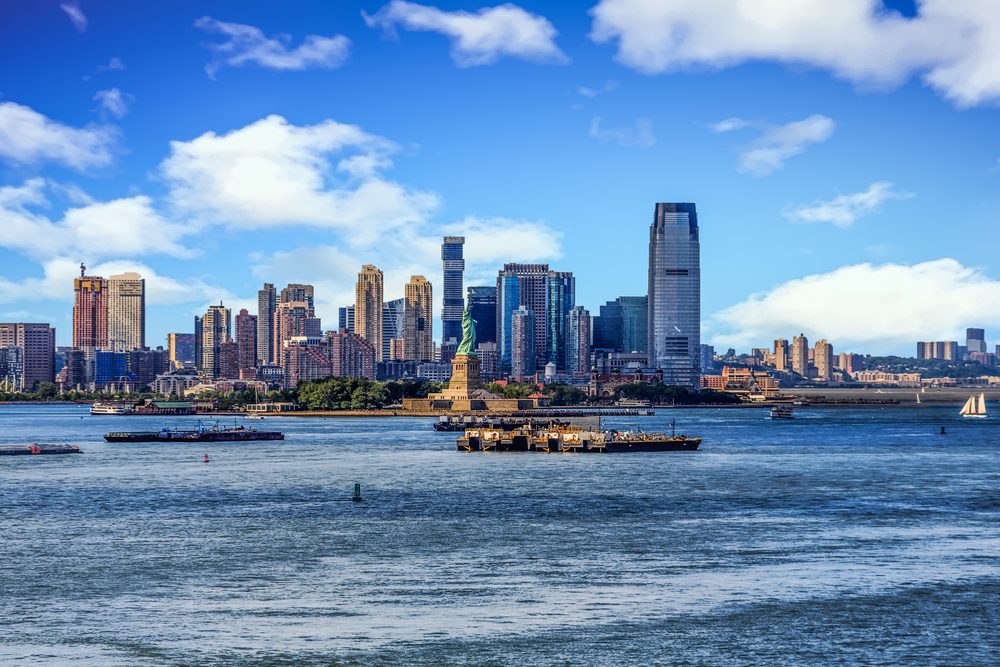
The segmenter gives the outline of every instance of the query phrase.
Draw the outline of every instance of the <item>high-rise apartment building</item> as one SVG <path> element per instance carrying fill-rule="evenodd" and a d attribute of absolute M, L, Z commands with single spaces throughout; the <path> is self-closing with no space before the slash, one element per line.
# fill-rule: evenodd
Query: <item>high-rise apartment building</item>
<path fill-rule="evenodd" d="M 816 342 L 814 349 L 814 364 L 817 370 L 817 376 L 820 380 L 829 381 L 832 377 L 834 362 L 833 346 L 824 338 Z"/>
<path fill-rule="evenodd" d="M 283 363 L 285 357 L 284 352 L 286 347 L 293 338 L 302 337 L 318 337 L 322 335 L 321 319 L 314 317 L 312 305 L 307 301 L 279 301 L 275 313 L 275 348 L 278 355 L 279 362 Z"/>
<path fill-rule="evenodd" d="M 846 374 L 852 376 L 857 372 L 863 370 L 864 357 L 860 354 L 848 353 L 839 353 L 837 367 Z"/>
<path fill-rule="evenodd" d="M 375 379 L 376 367 L 376 350 L 370 343 L 357 334 L 344 331 L 335 332 L 329 331 L 325 335 L 331 362 L 331 372 L 334 377 L 357 377 Z"/>
<path fill-rule="evenodd" d="M 442 333 L 442 343 L 446 343 L 450 340 L 460 341 L 462 337 L 462 319 L 465 306 L 463 296 L 463 277 L 465 265 L 463 255 L 464 237 L 454 236 L 448 236 L 443 239 L 441 250 L 441 257 L 443 264 L 443 280 Z"/>
<path fill-rule="evenodd" d="M 410 282 L 405 285 L 404 298 L 404 351 L 405 359 L 409 361 L 432 361 L 434 356 L 432 323 L 433 311 L 433 303 L 432 284 L 423 276 L 412 276 Z"/>
<path fill-rule="evenodd" d="M 809 378 L 809 349 L 808 340 L 806 336 L 800 333 L 800 335 L 793 337 L 792 341 L 791 356 L 791 370 L 805 378 Z"/>
<path fill-rule="evenodd" d="M 260 364 L 268 364 L 277 363 L 276 355 L 274 347 L 275 337 L 275 314 L 277 303 L 277 293 L 274 285 L 270 283 L 264 283 L 263 287 L 258 292 L 257 339 L 257 357 Z"/>
<path fill-rule="evenodd" d="M 81 264 L 81 276 L 74 279 L 73 338 L 73 347 L 91 351 L 108 347 L 108 298 L 107 280 L 98 276 L 85 276 L 85 265 Z"/>
<path fill-rule="evenodd" d="M 573 374 L 584 374 L 588 372 L 590 367 L 589 360 L 590 355 L 592 319 L 588 310 L 581 306 L 576 306 L 567 313 L 566 338 L 566 355 L 565 372 Z"/>
<path fill-rule="evenodd" d="M 23 391 L 33 391 L 42 383 L 55 381 L 55 329 L 44 323 L 0 323 L 0 349 L 8 350 L 5 377 L 7 386 L 12 390 Z"/>
<path fill-rule="evenodd" d="M 287 285 L 280 293 L 278 303 L 305 302 L 311 315 L 315 314 L 314 293 L 314 286 L 306 284 L 297 284 L 293 283 Z"/>
<path fill-rule="evenodd" d="M 925 359 L 959 360 L 959 347 L 957 341 L 933 341 L 931 342 L 917 342 L 917 359 Z"/>
<path fill-rule="evenodd" d="M 183 333 L 168 333 L 168 357 L 171 368 L 175 369 L 189 367 L 195 367 L 195 335 Z"/>
<path fill-rule="evenodd" d="M 223 343 L 231 342 L 231 312 L 221 303 L 217 306 L 210 306 L 203 317 L 197 320 L 200 325 L 200 336 L 198 337 L 200 344 L 199 370 L 215 378 L 222 377 L 223 365 Z"/>
<path fill-rule="evenodd" d="M 405 328 L 405 298 L 392 300 L 384 303 L 383 308 L 382 354 L 384 360 L 402 360 L 404 356 L 394 356 L 393 347 L 393 340 L 403 340 Z M 401 346 L 402 342 L 396 345 Z M 397 348 L 397 352 L 402 350 Z"/>
<path fill-rule="evenodd" d="M 654 220 L 650 227 L 648 278 L 648 338 L 649 366 L 663 370 L 663 383 L 695 389 L 700 387 L 700 255 L 699 230 L 695 203 L 657 203 L 654 210 Z"/>
<path fill-rule="evenodd" d="M 492 286 L 469 286 L 467 290 L 467 302 L 470 313 L 476 324 L 477 343 L 497 343 L 497 288 Z"/>
<path fill-rule="evenodd" d="M 981 328 L 966 328 L 967 353 L 987 353 L 987 348 L 985 338 L 985 330 Z"/>
<path fill-rule="evenodd" d="M 525 264 L 509 263 L 499 272 L 497 280 L 497 326 L 502 370 L 510 370 L 512 362 L 512 329 L 513 313 L 522 306 L 527 307 L 532 313 L 535 328 L 531 343 L 535 346 L 535 368 L 547 364 L 546 331 L 548 324 L 546 313 L 549 266 L 545 264 Z"/>
<path fill-rule="evenodd" d="M 258 336 L 258 317 L 251 314 L 245 309 L 241 309 L 235 318 L 235 341 L 237 348 L 237 365 L 239 372 L 239 377 L 245 379 L 254 379 L 257 364 Z"/>
<path fill-rule="evenodd" d="M 126 351 L 145 348 L 145 283 L 141 276 L 134 271 L 110 276 L 107 282 L 107 302 L 108 342 L 111 349 L 117 351 Z"/>
<path fill-rule="evenodd" d="M 545 336 L 547 350 L 546 357 L 547 363 L 555 363 L 558 370 L 565 370 L 567 366 L 567 353 L 566 348 L 568 315 L 575 306 L 575 278 L 571 272 L 563 272 L 549 271 L 546 281 L 546 311 L 547 323 Z"/>
<path fill-rule="evenodd" d="M 355 317 L 355 332 L 374 347 L 376 352 L 376 362 L 382 361 L 382 338 L 383 272 L 375 266 L 369 264 L 363 266 L 359 273 L 356 288 Z"/>
<path fill-rule="evenodd" d="M 789 371 L 789 344 L 787 339 L 776 339 L 774 342 L 774 366 L 777 371 L 784 372 Z"/>
<path fill-rule="evenodd" d="M 511 368 L 510 375 L 516 381 L 523 381 L 534 375 L 537 367 L 537 359 L 535 341 L 536 328 L 535 323 L 535 316 L 532 310 L 526 306 L 521 306 L 512 313 L 511 322 Z"/>

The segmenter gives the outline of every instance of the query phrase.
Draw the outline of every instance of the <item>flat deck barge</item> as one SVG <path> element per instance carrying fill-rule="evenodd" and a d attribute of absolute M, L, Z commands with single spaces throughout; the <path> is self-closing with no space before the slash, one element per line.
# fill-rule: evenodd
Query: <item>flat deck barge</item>
<path fill-rule="evenodd" d="M 221 428 L 217 426 L 211 427 L 201 427 L 190 430 L 178 430 L 167 428 L 150 432 L 114 432 L 105 434 L 104 439 L 108 442 L 174 442 L 178 443 L 193 442 L 235 442 L 284 440 L 284 434 L 276 431 L 261 431 L 243 426 L 238 426 L 230 428 Z"/>
<path fill-rule="evenodd" d="M 601 430 L 599 423 L 596 428 L 565 426 L 550 426 L 539 428 L 528 426 L 508 430 L 492 428 L 470 428 L 457 438 L 456 444 L 458 451 L 469 452 L 478 451 L 483 452 L 598 453 L 660 452 L 669 451 L 696 451 L 703 439 L 678 435 L 672 427 L 672 434 L 608 430 Z"/>
<path fill-rule="evenodd" d="M 43 444 L 33 443 L 26 445 L 0 445 L 0 456 L 31 455 L 79 454 L 83 451 L 76 445 L 50 444 Z"/>

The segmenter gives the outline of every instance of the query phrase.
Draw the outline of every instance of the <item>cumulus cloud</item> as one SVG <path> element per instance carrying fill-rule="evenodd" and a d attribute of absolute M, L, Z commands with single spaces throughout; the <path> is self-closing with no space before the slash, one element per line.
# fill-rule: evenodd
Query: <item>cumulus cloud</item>
<path fill-rule="evenodd" d="M 857 219 L 880 209 L 881 205 L 887 201 L 909 198 L 911 194 L 897 190 L 892 182 L 878 181 L 870 185 L 865 191 L 839 196 L 827 201 L 819 201 L 807 206 L 789 208 L 784 212 L 787 218 L 796 222 L 811 223 L 828 223 L 841 227 L 851 226 Z"/>
<path fill-rule="evenodd" d="M 826 338 L 841 350 L 854 350 L 873 353 L 910 353 L 917 340 L 953 340 L 967 326 L 1000 327 L 1000 282 L 950 257 L 914 264 L 859 264 L 788 281 L 763 294 L 753 294 L 743 301 L 715 313 L 709 323 L 713 342 L 716 346 L 746 348 L 768 344 L 777 337 L 787 338 L 802 331 L 811 338 Z"/>
<path fill-rule="evenodd" d="M 261 29 L 251 25 L 224 22 L 205 16 L 195 21 L 195 26 L 203 31 L 224 36 L 226 41 L 207 45 L 215 55 L 215 59 L 205 66 L 206 73 L 213 79 L 222 66 L 240 67 L 251 63 L 269 69 L 287 71 L 312 69 L 336 69 L 345 63 L 349 54 L 351 42 L 345 35 L 328 36 L 308 35 L 300 46 L 290 47 L 291 36 L 281 34 L 271 37 L 266 36 Z"/>
<path fill-rule="evenodd" d="M 226 224 L 250 229 L 290 225 L 309 225 L 351 231 L 351 241 L 361 245 L 375 241 L 389 229 L 422 222 L 439 204 L 435 194 L 413 190 L 381 177 L 379 172 L 392 164 L 388 156 L 398 149 L 394 143 L 366 132 L 359 127 L 330 120 L 311 126 L 294 126 L 280 116 L 272 115 L 245 127 L 220 135 L 210 131 L 188 142 L 172 141 L 170 154 L 160 168 L 171 189 L 170 198 L 176 210 L 205 224 Z M 347 175 L 338 179 L 338 168 Z"/>
<path fill-rule="evenodd" d="M 647 118 L 640 118 L 635 121 L 634 125 L 611 128 L 604 127 L 602 117 L 593 117 L 588 130 L 588 136 L 602 142 L 612 142 L 622 146 L 633 146 L 648 147 L 654 145 L 656 141 L 652 121 Z"/>
<path fill-rule="evenodd" d="M 74 1 L 60 2 L 60 7 L 67 15 L 77 32 L 82 33 L 86 31 L 88 26 L 88 19 L 82 11 L 78 2 Z"/>
<path fill-rule="evenodd" d="M 825 141 L 834 133 L 835 124 L 833 120 L 825 116 L 816 114 L 801 120 L 779 125 L 763 125 L 737 118 L 731 118 L 718 122 L 711 129 L 717 133 L 729 132 L 749 127 L 757 126 L 761 127 L 759 136 L 740 151 L 739 170 L 758 176 L 765 176 L 781 168 L 786 160 L 803 152 L 808 145 Z"/>
<path fill-rule="evenodd" d="M 887 10 L 876 0 L 842 0 L 833 4 L 823 0 L 798 0 L 792 3 L 742 0 L 601 0 L 591 11 L 594 20 L 590 37 L 598 43 L 615 42 L 619 62 L 649 74 L 696 68 L 726 68 L 750 61 L 768 61 L 811 66 L 829 70 L 836 76 L 866 87 L 893 87 L 916 75 L 960 107 L 1000 102 L 1000 13 L 993 2 L 978 0 L 923 0 L 917 3 L 918 15 L 912 19 Z"/>
<path fill-rule="evenodd" d="M 600 88 L 592 88 L 584 86 L 580 86 L 576 89 L 579 95 L 589 98 L 593 98 L 603 94 L 609 93 L 615 91 L 618 87 L 618 82 L 614 80 L 609 80 Z"/>
<path fill-rule="evenodd" d="M 94 96 L 94 100 L 99 102 L 103 110 L 113 115 L 117 118 L 122 118 L 128 113 L 129 107 L 134 100 L 133 96 L 127 93 L 123 93 L 119 88 L 112 88 L 111 89 L 98 91 Z"/>
<path fill-rule="evenodd" d="M 98 258 L 118 255 L 165 254 L 182 257 L 192 254 L 178 242 L 189 230 L 162 217 L 154 210 L 152 199 L 142 195 L 98 203 L 74 186 L 59 186 L 35 177 L 19 186 L 0 186 L 0 246 L 23 253 L 38 260 L 63 255 Z M 52 206 L 47 192 L 63 195 L 78 206 L 69 206 L 57 221 L 38 211 Z"/>
<path fill-rule="evenodd" d="M 480 9 L 476 12 L 460 11 L 448 11 L 403 0 L 392 0 L 373 15 L 362 12 L 368 26 L 393 34 L 398 25 L 407 30 L 437 32 L 452 39 L 451 55 L 454 62 L 462 68 L 494 63 L 502 57 L 508 56 L 541 62 L 566 63 L 568 59 L 555 43 L 556 30 L 548 19 L 510 3 Z"/>
<path fill-rule="evenodd" d="M 76 128 L 54 121 L 26 106 L 11 102 L 2 102 L 0 106 L 0 157 L 19 164 L 35 164 L 47 161 L 60 163 L 80 171 L 93 167 L 101 167 L 110 164 L 113 158 L 113 152 L 118 136 L 117 130 L 109 126 L 88 126 L 84 128 Z"/>

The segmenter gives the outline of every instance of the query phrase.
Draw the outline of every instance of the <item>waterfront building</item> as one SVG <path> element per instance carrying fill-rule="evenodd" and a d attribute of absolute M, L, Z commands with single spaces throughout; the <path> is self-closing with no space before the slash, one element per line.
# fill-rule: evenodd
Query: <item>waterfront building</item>
<path fill-rule="evenodd" d="M 534 312 L 526 306 L 520 306 L 511 316 L 511 377 L 516 381 L 521 381 L 534 375 L 537 367 L 537 357 L 535 353 L 535 339 L 536 329 Z"/>
<path fill-rule="evenodd" d="M 411 361 L 431 361 L 434 357 L 432 320 L 433 314 L 433 303 L 432 284 L 423 276 L 412 276 L 404 289 L 404 325 L 403 329 L 404 345 L 404 359 Z"/>
<path fill-rule="evenodd" d="M 168 358 L 172 369 L 185 368 L 191 368 L 195 367 L 195 335 L 184 333 L 168 333 Z"/>
<path fill-rule="evenodd" d="M 55 329 L 46 323 L 0 323 L 0 349 L 8 349 L 5 372 L 3 380 L 10 390 L 19 391 L 35 391 L 41 383 L 50 383 L 55 381 Z"/>
<path fill-rule="evenodd" d="M 98 276 L 85 276 L 85 265 L 81 264 L 81 275 L 74 280 L 73 335 L 73 347 L 91 351 L 108 347 L 108 325 L 107 280 Z"/>
<path fill-rule="evenodd" d="M 214 378 L 221 377 L 222 363 L 222 344 L 231 341 L 231 311 L 221 303 L 217 306 L 210 306 L 204 315 L 200 319 L 196 318 L 200 333 L 197 337 L 196 346 L 199 352 L 198 370 Z"/>
<path fill-rule="evenodd" d="M 858 382 L 867 384 L 892 385 L 903 387 L 921 387 L 921 374 L 917 373 L 892 373 L 874 370 L 864 370 L 856 373 L 854 379 Z"/>
<path fill-rule="evenodd" d="M 482 343 L 497 343 L 497 286 L 469 286 L 467 290 L 467 303 L 472 317 L 476 322 L 476 328 L 477 340 Z"/>
<path fill-rule="evenodd" d="M 257 338 L 257 359 L 259 364 L 270 364 L 276 362 L 274 349 L 275 333 L 275 315 L 277 304 L 277 293 L 274 285 L 270 283 L 264 283 L 262 289 L 258 291 Z"/>
<path fill-rule="evenodd" d="M 343 331 L 354 332 L 355 326 L 354 322 L 355 310 L 355 306 L 348 306 L 338 308 L 338 330 Z"/>
<path fill-rule="evenodd" d="M 441 248 L 441 257 L 443 264 L 443 300 L 441 322 L 442 320 L 442 346 L 452 340 L 459 341 L 462 336 L 461 323 L 465 306 L 463 296 L 463 277 L 465 265 L 463 255 L 464 237 L 456 236 L 445 236 Z"/>
<path fill-rule="evenodd" d="M 355 321 L 355 332 L 362 338 L 370 343 L 376 350 L 376 361 L 382 361 L 382 336 L 383 272 L 374 265 L 366 264 L 362 268 L 358 275 L 356 286 Z"/>
<path fill-rule="evenodd" d="M 327 331 L 325 336 L 331 362 L 331 372 L 334 377 L 354 377 L 365 378 L 374 380 L 376 376 L 376 348 L 359 334 L 346 331 Z"/>
<path fill-rule="evenodd" d="M 404 359 L 402 345 L 405 328 L 405 298 L 400 298 L 391 301 L 385 302 L 383 306 L 382 352 L 383 360 Z M 393 348 L 393 340 L 399 340 L 396 351 Z"/>
<path fill-rule="evenodd" d="M 823 338 L 815 343 L 814 354 L 814 363 L 817 372 L 817 376 L 820 380 L 827 381 L 831 380 L 834 366 L 833 346 Z"/>
<path fill-rule="evenodd" d="M 648 278 L 648 338 L 649 363 L 653 369 L 663 369 L 665 384 L 697 389 L 700 385 L 700 260 L 699 230 L 695 203 L 657 203 L 654 210 L 654 220 L 650 227 Z"/>
<path fill-rule="evenodd" d="M 139 274 L 134 271 L 110 276 L 107 282 L 107 309 L 108 342 L 111 349 L 117 351 L 126 351 L 145 348 L 145 282 Z"/>
<path fill-rule="evenodd" d="M 238 376 L 242 379 L 256 379 L 257 354 L 259 349 L 257 336 L 259 331 L 258 323 L 258 317 L 250 314 L 246 309 L 241 309 L 235 318 L 235 340 L 237 347 L 237 360 Z"/>
<path fill-rule="evenodd" d="M 562 272 L 550 271 L 547 276 L 546 283 L 546 306 L 545 311 L 547 320 L 545 333 L 546 349 L 546 362 L 555 364 L 557 370 L 566 370 L 566 348 L 568 315 L 575 306 L 575 278 L 571 272 Z"/>
<path fill-rule="evenodd" d="M 545 340 L 547 324 L 546 311 L 549 264 L 529 264 L 507 263 L 497 276 L 497 331 L 501 362 L 502 372 L 509 371 L 512 367 L 512 353 L 513 349 L 512 326 L 514 312 L 523 306 L 532 311 L 535 329 L 532 337 L 535 359 L 533 367 L 543 366 L 547 359 Z"/>
<path fill-rule="evenodd" d="M 789 358 L 789 344 L 787 339 L 776 339 L 774 342 L 774 366 L 777 371 L 784 372 L 788 372 L 790 363 Z"/>
<path fill-rule="evenodd" d="M 808 361 L 809 349 L 808 340 L 806 336 L 800 333 L 800 335 L 793 337 L 792 341 L 791 358 L 791 367 L 794 372 L 805 378 L 809 378 L 809 365 Z"/>
<path fill-rule="evenodd" d="M 581 306 L 575 306 L 567 315 L 566 333 L 565 372 L 572 374 L 586 374 L 589 370 L 592 319 L 588 310 Z"/>

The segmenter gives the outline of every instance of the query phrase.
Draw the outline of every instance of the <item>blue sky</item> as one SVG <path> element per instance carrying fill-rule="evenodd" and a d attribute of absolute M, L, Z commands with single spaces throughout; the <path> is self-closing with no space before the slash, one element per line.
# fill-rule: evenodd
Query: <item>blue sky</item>
<path fill-rule="evenodd" d="M 916 339 L 960 338 L 966 325 L 1000 331 L 1000 268 L 996 253 L 1000 214 L 1000 17 L 970 0 L 927 0 L 923 3 L 803 0 L 794 10 L 746 0 L 608 0 L 579 3 L 528 1 L 502 6 L 469 2 L 168 2 L 128 3 L 7 0 L 0 16 L 0 319 L 52 321 L 61 345 L 69 342 L 72 275 L 81 260 L 105 274 L 135 268 L 148 277 L 148 342 L 161 345 L 168 331 L 189 331 L 192 316 L 217 300 L 252 309 L 260 283 L 312 282 L 326 326 L 335 326 L 336 307 L 352 301 L 354 275 L 364 262 L 386 270 L 386 298 L 395 298 L 411 273 L 423 273 L 440 288 L 439 241 L 446 232 L 469 236 L 467 284 L 490 284 L 503 261 L 544 261 L 577 275 L 578 302 L 594 311 L 606 300 L 645 292 L 648 227 L 655 201 L 696 201 L 701 225 L 704 339 L 745 349 L 799 333 L 829 338 L 837 351 L 910 353 Z"/>

